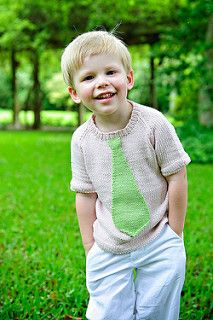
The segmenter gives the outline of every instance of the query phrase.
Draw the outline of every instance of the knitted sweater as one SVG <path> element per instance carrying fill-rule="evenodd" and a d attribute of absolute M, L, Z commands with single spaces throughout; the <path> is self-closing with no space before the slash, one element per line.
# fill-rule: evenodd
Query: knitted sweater
<path fill-rule="evenodd" d="M 182 168 L 190 162 L 190 158 L 184 150 L 177 136 L 173 126 L 167 120 L 162 113 L 152 108 L 133 103 L 132 113 L 127 126 L 123 129 L 108 133 L 101 132 L 95 125 L 93 116 L 76 130 L 73 135 L 71 147 L 71 157 L 72 171 L 71 190 L 82 193 L 97 193 L 96 208 L 96 219 L 93 226 L 95 240 L 102 249 L 117 254 L 124 254 L 135 250 L 145 245 L 158 235 L 168 219 L 168 185 L 165 177 L 178 172 Z"/>

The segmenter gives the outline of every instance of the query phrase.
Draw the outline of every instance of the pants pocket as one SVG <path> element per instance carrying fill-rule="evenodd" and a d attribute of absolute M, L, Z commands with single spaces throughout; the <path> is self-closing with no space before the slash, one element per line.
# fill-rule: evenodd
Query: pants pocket
<path fill-rule="evenodd" d="M 179 236 L 171 227 L 167 222 L 167 227 L 170 233 L 177 238 L 182 241 L 183 241 L 183 234 L 182 232 L 182 237 Z"/>
<path fill-rule="evenodd" d="M 94 243 L 87 254 L 86 259 L 86 261 L 88 261 L 94 250 L 96 245 L 96 244 L 94 241 Z"/>

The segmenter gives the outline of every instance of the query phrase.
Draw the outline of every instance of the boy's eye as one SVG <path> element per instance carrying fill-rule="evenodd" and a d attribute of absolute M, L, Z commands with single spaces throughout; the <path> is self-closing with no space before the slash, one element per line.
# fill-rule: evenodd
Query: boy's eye
<path fill-rule="evenodd" d="M 88 81 L 93 79 L 94 77 L 91 75 L 89 75 L 85 77 L 84 76 L 83 81 Z"/>
<path fill-rule="evenodd" d="M 109 70 L 108 72 L 107 70 L 107 75 L 112 75 L 116 73 L 116 71 L 114 70 Z"/>

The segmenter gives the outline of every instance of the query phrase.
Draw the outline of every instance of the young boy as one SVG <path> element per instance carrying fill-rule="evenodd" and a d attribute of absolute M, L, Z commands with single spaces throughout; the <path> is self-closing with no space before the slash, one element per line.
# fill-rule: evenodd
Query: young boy
<path fill-rule="evenodd" d="M 182 235 L 187 204 L 187 180 L 185 167 L 190 161 L 177 136 L 173 127 L 159 111 L 136 103 L 127 99 L 128 92 L 133 86 L 133 73 L 129 52 L 123 42 L 110 33 L 103 31 L 92 31 L 79 36 L 68 45 L 62 56 L 62 71 L 72 99 L 76 103 L 81 103 L 93 113 L 90 119 L 78 128 L 73 135 L 71 150 L 72 174 L 71 189 L 76 192 L 76 209 L 83 243 L 86 253 L 86 280 L 90 298 L 86 315 L 89 320 L 131 320 L 135 319 L 164 320 L 177 320 L 179 315 L 180 295 L 184 281 L 185 269 L 185 251 Z"/>

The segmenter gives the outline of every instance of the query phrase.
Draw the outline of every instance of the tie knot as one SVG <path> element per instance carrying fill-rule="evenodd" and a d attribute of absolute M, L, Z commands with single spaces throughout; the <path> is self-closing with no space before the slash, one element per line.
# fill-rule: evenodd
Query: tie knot
<path fill-rule="evenodd" d="M 114 139 L 110 139 L 108 142 L 109 145 L 112 150 L 116 150 L 119 149 L 120 151 L 121 147 L 121 139 L 119 138 L 112 138 Z"/>

